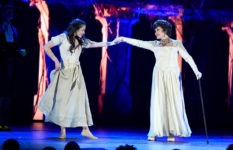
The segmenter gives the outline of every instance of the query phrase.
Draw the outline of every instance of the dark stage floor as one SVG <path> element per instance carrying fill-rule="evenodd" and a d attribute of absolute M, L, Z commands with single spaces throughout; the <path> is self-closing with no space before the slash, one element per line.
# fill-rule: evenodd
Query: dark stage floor
<path fill-rule="evenodd" d="M 224 131 L 225 132 L 218 131 L 214 132 L 210 130 L 209 137 L 210 144 L 206 144 L 206 138 L 204 133 L 198 132 L 193 131 L 192 137 L 186 138 L 176 138 L 176 142 L 167 142 L 165 138 L 158 138 L 158 141 L 147 141 L 147 136 L 148 128 L 139 128 L 121 127 L 117 128 L 101 127 L 92 127 L 91 130 L 95 136 L 100 138 L 97 140 L 93 140 L 80 136 L 81 128 L 75 128 L 67 130 L 67 140 L 60 140 L 56 138 L 59 134 L 59 127 L 49 123 L 34 123 L 31 125 L 25 125 L 11 126 L 12 131 L 8 132 L 0 132 L 0 142 L 1 148 L 4 141 L 9 138 L 13 138 L 18 140 L 20 144 L 21 149 L 29 149 L 38 150 L 42 149 L 46 146 L 50 146 L 54 147 L 58 150 L 62 150 L 67 142 L 72 141 L 76 141 L 80 145 L 81 149 L 87 150 L 90 149 L 100 150 L 102 149 L 113 150 L 120 145 L 127 145 L 125 144 L 133 145 L 139 150 L 171 150 L 175 149 L 186 150 L 225 150 L 231 144 L 233 144 L 233 137 L 232 133 Z"/>

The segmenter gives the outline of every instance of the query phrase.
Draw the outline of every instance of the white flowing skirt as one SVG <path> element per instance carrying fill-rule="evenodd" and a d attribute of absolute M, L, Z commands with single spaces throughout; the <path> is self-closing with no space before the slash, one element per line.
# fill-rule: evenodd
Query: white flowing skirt
<path fill-rule="evenodd" d="M 150 128 L 148 136 L 152 137 L 157 136 L 159 137 L 172 135 L 176 136 L 187 137 L 191 135 L 191 131 L 189 125 L 186 114 L 184 101 L 183 94 L 180 72 L 179 68 L 173 67 L 172 68 L 160 69 L 155 67 L 153 71 L 152 89 L 151 93 L 151 97 L 150 120 Z"/>
<path fill-rule="evenodd" d="M 51 79 L 51 82 L 40 102 L 38 108 L 44 113 L 46 122 L 52 122 L 60 126 L 65 127 L 76 127 L 89 126 L 93 125 L 92 117 L 90 109 L 88 97 L 84 80 L 80 65 L 75 66 L 75 67 L 67 69 L 62 69 L 58 71 L 53 70 L 50 75 Z"/>

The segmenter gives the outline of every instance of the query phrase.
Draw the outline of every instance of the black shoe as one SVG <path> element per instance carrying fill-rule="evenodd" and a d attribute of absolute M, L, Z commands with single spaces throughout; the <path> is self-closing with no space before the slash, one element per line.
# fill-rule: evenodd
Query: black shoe
<path fill-rule="evenodd" d="M 3 131 L 3 127 L 4 126 L 0 125 L 0 131 Z"/>
<path fill-rule="evenodd" d="M 6 125 L 0 125 L 0 131 L 11 131 L 11 129 Z"/>

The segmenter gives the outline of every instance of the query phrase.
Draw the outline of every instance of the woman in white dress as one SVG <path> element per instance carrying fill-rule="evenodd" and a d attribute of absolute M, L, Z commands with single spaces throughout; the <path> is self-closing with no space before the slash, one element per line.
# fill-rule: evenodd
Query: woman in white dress
<path fill-rule="evenodd" d="M 188 53 L 184 47 L 181 41 L 175 40 L 170 38 L 172 26 L 168 21 L 164 20 L 156 20 L 153 25 L 156 38 L 160 41 L 143 41 L 130 38 L 123 37 L 119 37 L 116 41 L 117 43 L 121 42 L 125 42 L 132 45 L 149 50 L 153 52 L 156 58 L 156 63 L 153 70 L 152 88 L 151 95 L 150 118 L 150 129 L 148 135 L 148 140 L 156 141 L 156 137 L 168 136 L 168 141 L 175 141 L 174 136 L 189 137 L 191 133 L 185 110 L 182 86 L 180 69 L 178 63 L 178 54 L 180 54 L 185 61 L 190 65 L 195 74 L 197 79 L 200 79 L 202 75 L 198 70 L 198 69 L 192 58 Z"/>
<path fill-rule="evenodd" d="M 45 44 L 44 49 L 48 56 L 54 61 L 55 65 L 55 69 L 50 73 L 51 82 L 39 104 L 39 109 L 44 113 L 45 117 L 45 121 L 53 122 L 61 127 L 61 133 L 58 138 L 66 139 L 66 127 L 82 127 L 83 129 L 80 135 L 88 137 L 92 139 L 97 139 L 97 137 L 93 136 L 88 127 L 89 126 L 93 125 L 87 92 L 79 60 L 80 55 L 83 48 L 87 48 L 108 46 L 113 45 L 113 42 L 96 42 L 85 39 L 82 38 L 85 33 L 86 26 L 85 22 L 79 19 L 74 19 L 70 24 L 65 32 L 52 38 L 49 42 Z M 61 58 L 61 62 L 58 60 L 50 48 L 59 45 L 59 49 Z"/>

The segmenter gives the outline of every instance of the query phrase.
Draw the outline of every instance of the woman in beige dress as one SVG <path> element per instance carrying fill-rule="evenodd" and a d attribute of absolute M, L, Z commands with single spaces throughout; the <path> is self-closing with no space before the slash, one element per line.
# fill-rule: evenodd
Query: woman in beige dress
<path fill-rule="evenodd" d="M 185 110 L 184 100 L 182 86 L 180 69 L 178 63 L 178 54 L 180 54 L 185 61 L 190 65 L 195 74 L 197 79 L 200 79 L 202 75 L 198 70 L 198 69 L 192 58 L 188 53 L 184 47 L 181 41 L 175 40 L 170 38 L 172 26 L 168 21 L 164 20 L 156 20 L 153 25 L 156 38 L 160 41 L 143 41 L 130 38 L 123 37 L 119 37 L 116 41 L 117 43 L 121 42 L 125 42 L 132 45 L 149 50 L 153 52 L 156 58 L 156 63 L 153 70 L 152 88 L 151 95 L 150 120 L 150 129 L 148 135 L 148 140 L 156 141 L 156 137 L 168 136 L 168 141 L 175 141 L 174 136 L 189 137 L 191 133 Z"/>
<path fill-rule="evenodd" d="M 88 97 L 86 88 L 79 60 L 80 55 L 83 48 L 87 48 L 108 46 L 113 45 L 113 42 L 94 42 L 87 39 L 82 38 L 85 33 L 86 27 L 86 23 L 79 19 L 74 19 L 70 24 L 65 32 L 52 38 L 49 42 L 45 44 L 44 49 L 48 56 L 54 61 L 55 65 L 55 69 L 50 73 L 51 82 L 39 104 L 39 109 L 44 113 L 45 117 L 45 121 L 53 122 L 61 127 L 61 133 L 59 137 L 63 139 L 66 138 L 66 127 L 82 127 L 83 129 L 80 135 L 88 137 L 92 139 L 97 139 L 97 137 L 93 136 L 88 127 L 89 126 L 93 125 L 92 117 L 90 109 Z M 60 63 L 50 48 L 55 46 L 59 46 L 59 48 L 61 59 Z"/>

